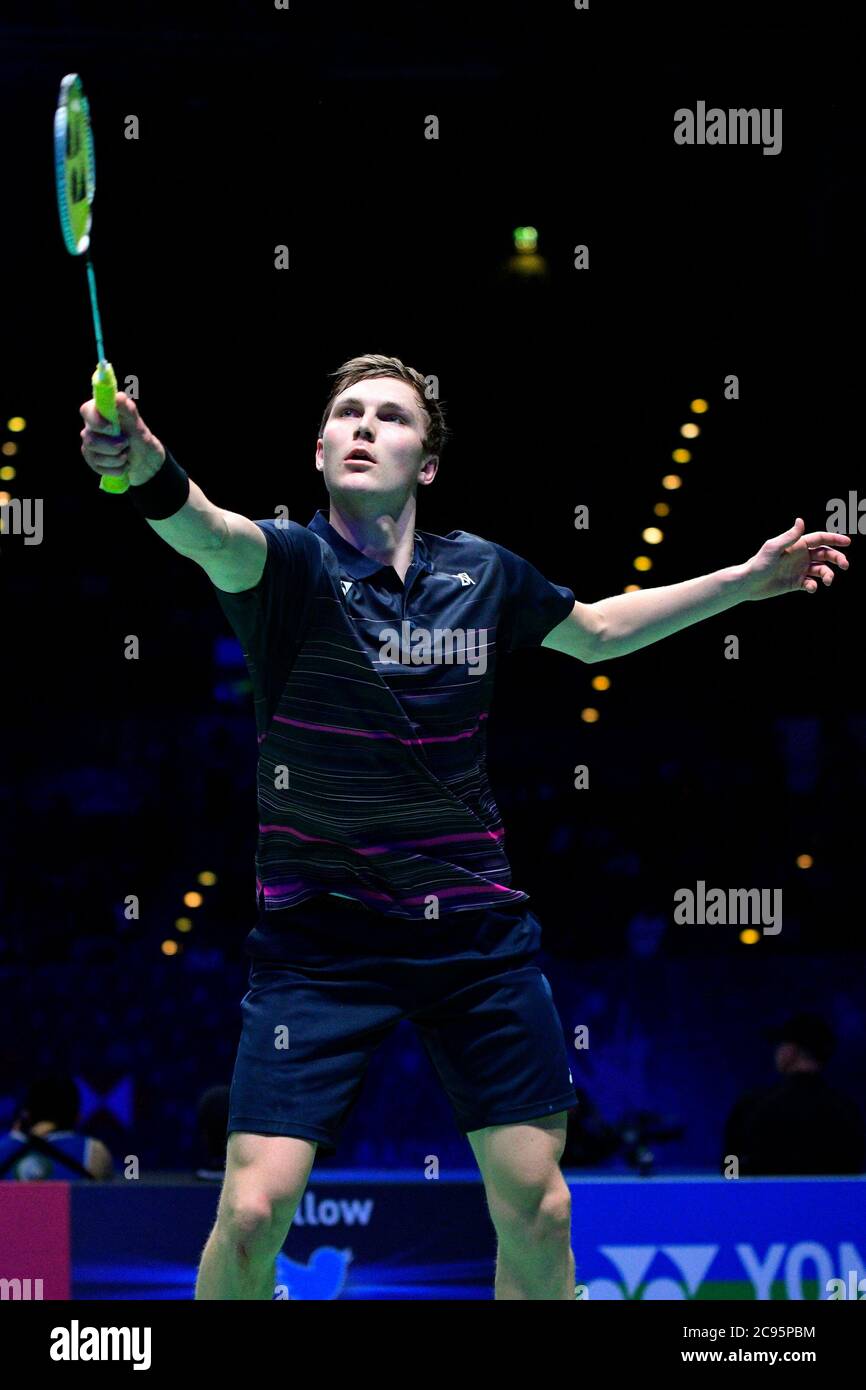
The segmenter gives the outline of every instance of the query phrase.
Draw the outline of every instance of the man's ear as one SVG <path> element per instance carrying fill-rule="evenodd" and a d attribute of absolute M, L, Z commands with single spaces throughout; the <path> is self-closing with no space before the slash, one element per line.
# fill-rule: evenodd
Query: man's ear
<path fill-rule="evenodd" d="M 315 459 L 315 465 L 318 471 L 323 471 L 323 441 L 320 437 L 317 441 Z"/>
<path fill-rule="evenodd" d="M 422 468 L 424 472 L 420 474 L 418 479 L 419 485 L 429 485 L 434 479 L 438 470 L 439 460 L 439 456 L 435 454 L 428 454 L 422 462 Z"/>

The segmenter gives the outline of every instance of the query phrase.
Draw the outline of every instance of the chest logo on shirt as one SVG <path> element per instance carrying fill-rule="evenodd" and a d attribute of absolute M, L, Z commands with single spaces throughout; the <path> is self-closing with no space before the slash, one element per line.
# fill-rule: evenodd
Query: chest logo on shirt
<path fill-rule="evenodd" d="M 341 585 L 344 596 L 347 594 L 349 590 L 352 586 L 353 581 L 349 580 L 341 580 Z"/>

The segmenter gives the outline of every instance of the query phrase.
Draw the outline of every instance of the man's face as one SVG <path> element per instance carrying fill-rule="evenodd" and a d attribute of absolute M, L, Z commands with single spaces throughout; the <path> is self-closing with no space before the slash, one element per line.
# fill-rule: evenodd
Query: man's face
<path fill-rule="evenodd" d="M 369 498 L 374 508 L 386 504 L 392 510 L 400 510 L 406 498 L 414 492 L 416 484 L 425 485 L 433 480 L 439 463 L 436 456 L 425 454 L 423 442 L 428 421 L 414 388 L 398 378 L 369 378 L 348 387 L 334 400 L 322 437 L 317 441 L 316 468 L 323 473 L 329 494 L 344 505 L 350 501 L 362 510 L 368 509 L 363 499 Z M 368 454 L 368 461 L 351 457 L 356 452 Z"/>

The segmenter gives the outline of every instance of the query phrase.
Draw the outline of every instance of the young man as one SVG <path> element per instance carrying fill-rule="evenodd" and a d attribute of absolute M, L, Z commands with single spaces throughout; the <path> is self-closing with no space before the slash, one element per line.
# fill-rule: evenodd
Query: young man
<path fill-rule="evenodd" d="M 563 1033 L 545 976 L 532 963 L 541 933 L 524 891 L 512 888 L 500 817 L 485 774 L 485 729 L 498 653 L 540 645 L 592 662 L 627 653 L 742 601 L 830 582 L 848 536 L 804 534 L 801 520 L 745 564 L 672 586 L 622 595 L 586 606 L 504 547 L 459 530 L 442 537 L 415 529 L 417 490 L 433 483 L 446 430 L 438 402 L 426 398 L 424 377 L 395 358 L 370 355 L 343 364 L 327 404 L 315 452 L 331 503 L 305 527 L 283 516 L 257 522 L 213 505 L 147 429 L 131 399 L 118 394 L 121 434 L 113 437 L 90 401 L 84 407 L 83 454 L 95 472 L 128 476 L 130 499 L 161 538 L 204 568 L 245 650 L 254 689 L 258 739 L 257 924 L 247 944 L 253 961 L 231 1094 L 226 1174 L 216 1222 L 203 1254 L 196 1292 L 200 1299 L 270 1299 L 275 1263 L 320 1147 L 332 1153 L 373 1051 L 403 1017 L 412 1017 L 477 1159 L 498 1241 L 495 1296 L 504 1299 L 568 1299 L 574 1296 L 569 1192 L 560 1169 L 568 1110 L 577 1105 Z"/>

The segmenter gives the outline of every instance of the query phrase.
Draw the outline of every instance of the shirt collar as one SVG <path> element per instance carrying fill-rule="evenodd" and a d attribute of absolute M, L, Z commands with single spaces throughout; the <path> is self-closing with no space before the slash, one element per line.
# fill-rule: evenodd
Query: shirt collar
<path fill-rule="evenodd" d="M 357 549 L 332 527 L 325 514 L 324 509 L 319 508 L 307 527 L 327 542 L 336 555 L 341 567 L 354 579 L 365 578 L 391 566 L 378 562 Z M 422 533 L 416 530 L 414 537 L 415 550 L 413 563 L 418 564 L 421 569 L 432 571 L 433 565 L 427 544 Z"/>

